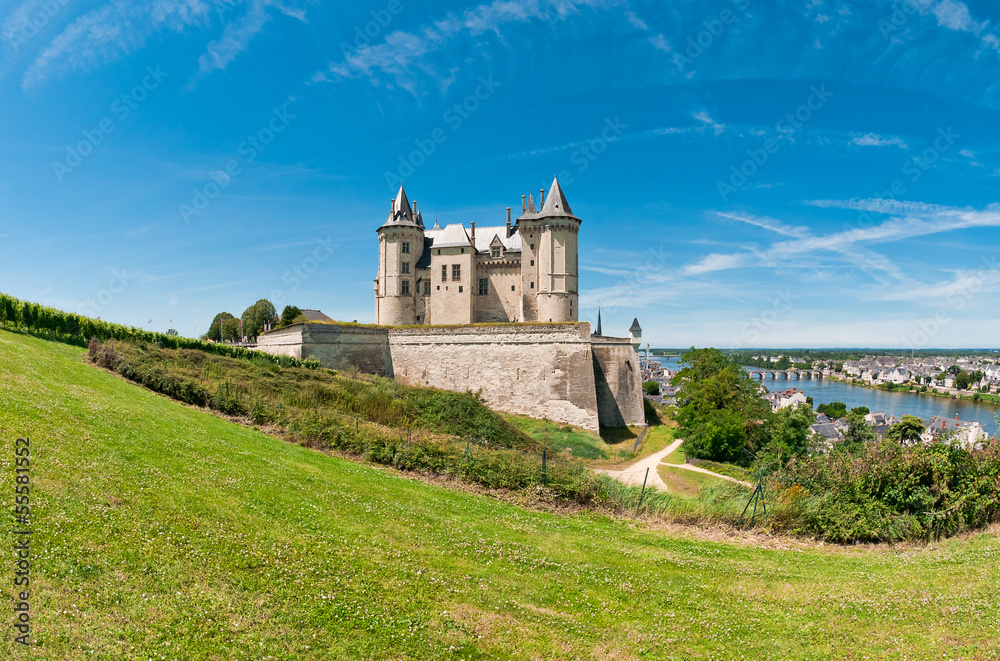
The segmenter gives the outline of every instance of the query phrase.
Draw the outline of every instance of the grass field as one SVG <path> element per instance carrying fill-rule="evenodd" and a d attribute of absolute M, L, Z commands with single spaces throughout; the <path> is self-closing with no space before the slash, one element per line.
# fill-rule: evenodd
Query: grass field
<path fill-rule="evenodd" d="M 662 463 L 657 469 L 660 476 L 672 493 L 687 497 L 696 497 L 702 487 L 715 485 L 718 481 L 717 477 L 670 466 Z"/>
<path fill-rule="evenodd" d="M 480 495 L 453 490 L 286 443 L 152 393 L 87 364 L 81 349 L 0 331 L 0 472 L 8 499 L 14 494 L 14 438 L 29 435 L 32 445 L 33 513 L 31 611 L 35 646 L 15 649 L 13 628 L 3 626 L 8 658 L 67 659 L 688 659 L 992 659 L 1000 656 L 1000 542 L 995 531 L 920 548 L 823 547 L 781 539 L 747 538 L 739 541 L 679 527 L 665 529 L 583 513 L 560 515 L 526 510 Z M 4 603 L 11 604 L 14 563 L 8 550 L 0 582 Z M 8 524 L 5 544 L 14 545 Z"/>

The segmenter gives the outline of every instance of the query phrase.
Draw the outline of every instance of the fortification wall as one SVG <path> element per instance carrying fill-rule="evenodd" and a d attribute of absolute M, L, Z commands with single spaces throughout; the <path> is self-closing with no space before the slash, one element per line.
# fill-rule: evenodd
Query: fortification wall
<path fill-rule="evenodd" d="M 274 355 L 283 355 L 301 359 L 304 347 L 303 338 L 304 324 L 298 324 L 281 329 L 272 331 L 258 337 L 256 349 Z"/>
<path fill-rule="evenodd" d="M 485 404 L 496 410 L 517 413 L 598 431 L 600 426 L 640 425 L 644 423 L 641 382 L 636 353 L 627 339 L 591 338 L 589 324 L 579 323 L 455 326 L 385 327 L 309 323 L 297 325 L 260 336 L 258 348 L 269 353 L 319 359 L 326 368 L 344 370 L 355 365 L 361 372 L 391 376 L 406 384 L 435 387 L 459 392 L 480 391 Z"/>
<path fill-rule="evenodd" d="M 308 323 L 299 324 L 263 335 L 258 338 L 258 349 L 276 355 L 294 355 L 299 358 L 317 358 L 326 368 L 344 370 L 352 366 L 365 373 L 392 376 L 392 365 L 389 355 L 388 328 L 378 326 L 361 326 Z M 292 346 L 298 341 L 298 354 L 290 353 Z"/>
<path fill-rule="evenodd" d="M 602 425 L 613 427 L 645 424 L 642 384 L 638 356 L 629 340 L 603 337 L 595 337 L 592 343 L 593 365 L 599 414 Z"/>
<path fill-rule="evenodd" d="M 413 328 L 394 328 L 389 330 L 390 353 L 396 379 L 407 384 L 429 386 L 456 391 L 481 391 L 484 402 L 493 409 L 543 418 L 597 431 L 599 422 L 589 328 L 587 324 L 540 324 L 511 326 L 468 326 Z"/>

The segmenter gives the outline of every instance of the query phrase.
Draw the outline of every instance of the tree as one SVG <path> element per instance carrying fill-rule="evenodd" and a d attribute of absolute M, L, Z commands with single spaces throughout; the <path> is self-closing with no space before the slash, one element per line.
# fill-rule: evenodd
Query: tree
<path fill-rule="evenodd" d="M 166 331 L 166 335 L 175 337 L 179 336 L 179 332 L 175 329 L 171 328 Z"/>
<path fill-rule="evenodd" d="M 256 338 L 263 330 L 266 324 L 275 325 L 279 320 L 277 313 L 273 304 L 268 299 L 260 299 L 245 310 L 241 317 L 243 324 L 243 335 L 250 338 Z"/>
<path fill-rule="evenodd" d="M 760 387 L 740 366 L 730 361 L 717 349 L 692 349 L 682 356 L 683 367 L 670 383 L 679 388 L 678 398 L 679 408 L 677 416 L 685 442 L 685 452 L 693 457 L 726 462 L 745 462 L 747 457 L 743 450 L 754 452 L 761 447 L 764 437 L 763 423 L 768 415 L 768 404 L 760 396 Z"/>
<path fill-rule="evenodd" d="M 800 405 L 795 407 L 787 407 L 780 409 L 770 416 L 768 423 L 768 433 L 769 439 L 763 453 L 783 466 L 793 457 L 806 455 L 808 448 L 808 441 L 811 431 L 810 427 L 815 422 L 816 414 L 808 405 Z"/>
<path fill-rule="evenodd" d="M 870 413 L 870 409 L 865 406 L 860 406 L 858 407 L 854 407 L 850 409 L 850 412 L 860 414 L 862 417 Z"/>
<path fill-rule="evenodd" d="M 845 441 L 839 446 L 841 450 L 857 455 L 861 454 L 865 444 L 873 442 L 877 439 L 877 435 L 874 429 L 867 422 L 859 409 L 865 407 L 859 407 L 851 410 L 846 416 L 848 427 L 845 433 Z"/>
<path fill-rule="evenodd" d="M 240 319 L 233 317 L 228 317 L 223 320 L 222 327 L 223 331 L 222 336 L 223 341 L 236 341 L 240 339 Z"/>
<path fill-rule="evenodd" d="M 778 361 L 774 364 L 774 368 L 778 370 L 785 370 L 791 368 L 792 364 L 788 356 L 783 356 L 778 359 Z"/>
<path fill-rule="evenodd" d="M 281 316 L 280 324 L 282 327 L 290 325 L 294 323 L 295 319 L 301 315 L 301 311 L 297 306 L 287 305 L 284 309 Z"/>
<path fill-rule="evenodd" d="M 901 445 L 911 445 L 918 442 L 925 429 L 920 418 L 910 415 L 904 415 L 902 421 L 892 426 L 885 434 L 885 440 L 895 442 Z"/>
<path fill-rule="evenodd" d="M 817 413 L 821 413 L 834 420 L 847 416 L 847 405 L 843 402 L 831 402 L 827 404 L 821 404 L 816 407 Z"/>
<path fill-rule="evenodd" d="M 223 312 L 216 315 L 213 320 L 203 338 L 217 342 L 222 341 L 221 320 L 224 317 L 228 319 L 234 319 L 233 315 L 227 312 Z"/>
<path fill-rule="evenodd" d="M 651 396 L 660 394 L 660 384 L 655 381 L 648 381 L 643 383 L 643 388 L 646 394 Z"/>
<path fill-rule="evenodd" d="M 947 373 L 953 375 L 953 376 L 957 376 L 962 370 L 958 365 L 952 365 L 947 369 Z"/>
<path fill-rule="evenodd" d="M 971 382 L 971 378 L 969 374 L 964 370 L 960 370 L 955 377 L 955 387 L 960 390 L 964 390 L 968 388 Z"/>

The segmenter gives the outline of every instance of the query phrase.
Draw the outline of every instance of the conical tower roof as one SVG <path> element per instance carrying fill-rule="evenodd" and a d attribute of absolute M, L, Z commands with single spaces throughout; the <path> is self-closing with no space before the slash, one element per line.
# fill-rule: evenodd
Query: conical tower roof
<path fill-rule="evenodd" d="M 558 181 L 558 177 L 555 177 L 548 192 L 542 209 L 540 213 L 540 217 L 571 217 L 575 218 Z"/>
<path fill-rule="evenodd" d="M 415 215 L 413 208 L 408 198 L 402 184 L 396 197 L 392 202 L 392 206 L 387 219 L 383 227 L 394 225 L 411 225 L 419 227 L 423 227 L 421 218 L 419 214 Z"/>
<path fill-rule="evenodd" d="M 546 218 L 570 218 L 582 222 L 579 218 L 574 215 L 563 192 L 556 176 L 548 193 L 545 197 L 541 210 L 536 210 L 533 197 L 529 194 L 526 206 L 526 210 L 520 219 L 529 220 L 536 220 Z"/>
<path fill-rule="evenodd" d="M 636 316 L 636 318 L 634 318 L 633 322 L 629 330 L 631 332 L 642 331 Z"/>

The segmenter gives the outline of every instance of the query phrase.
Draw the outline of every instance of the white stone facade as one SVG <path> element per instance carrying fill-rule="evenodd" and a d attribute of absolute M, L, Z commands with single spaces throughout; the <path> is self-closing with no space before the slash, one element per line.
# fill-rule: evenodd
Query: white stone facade
<path fill-rule="evenodd" d="M 387 221 L 378 229 L 379 265 L 374 284 L 376 324 L 390 326 L 525 322 L 575 322 L 578 318 L 578 292 L 579 288 L 578 239 L 581 221 L 573 214 L 557 180 L 553 181 L 547 197 L 544 190 L 540 191 L 541 210 L 537 210 L 532 195 L 522 196 L 522 214 L 513 225 L 508 207 L 505 225 L 466 228 L 462 223 L 425 228 L 420 208 L 410 203 L 402 187 L 394 200 Z"/>

